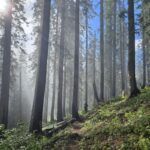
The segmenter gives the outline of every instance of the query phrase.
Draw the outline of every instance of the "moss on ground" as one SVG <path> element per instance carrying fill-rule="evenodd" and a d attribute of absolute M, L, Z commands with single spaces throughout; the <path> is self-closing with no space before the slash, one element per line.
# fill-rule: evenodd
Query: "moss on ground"
<path fill-rule="evenodd" d="M 11 130 L 4 131 L 4 138 L 0 139 L 0 150 L 32 150 L 30 149 L 37 150 L 46 150 L 50 149 L 63 150 L 95 150 L 150 150 L 150 92 L 150 88 L 145 88 L 147 89 L 142 90 L 140 95 L 132 99 L 118 98 L 111 101 L 103 104 L 92 110 L 85 115 L 86 119 L 84 123 L 76 123 L 67 127 L 67 128 L 54 135 L 50 138 L 42 136 L 36 137 L 33 135 L 27 133 L 25 128 L 21 126 L 15 129 Z M 2 128 L 0 127 L 1 132 Z"/>

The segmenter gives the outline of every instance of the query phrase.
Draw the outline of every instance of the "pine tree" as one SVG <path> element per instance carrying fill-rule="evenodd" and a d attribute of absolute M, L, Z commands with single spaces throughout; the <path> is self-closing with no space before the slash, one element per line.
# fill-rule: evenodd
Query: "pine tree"
<path fill-rule="evenodd" d="M 5 29 L 4 38 L 4 48 L 3 59 L 2 76 L 2 87 L 1 91 L 0 108 L 0 123 L 5 125 L 5 128 L 7 128 L 8 122 L 8 115 L 9 99 L 9 88 L 10 80 L 10 76 L 11 54 L 11 36 L 12 20 L 12 2 L 13 1 L 9 0 L 8 5 L 9 7 L 4 19 L 4 25 Z"/>
<path fill-rule="evenodd" d="M 134 16 L 134 0 L 128 0 L 128 24 L 129 40 L 129 45 L 128 60 L 128 69 L 129 73 L 130 85 L 130 97 L 132 97 L 137 96 L 140 92 L 138 88 L 137 87 L 136 79 L 135 74 L 135 31 Z"/>
<path fill-rule="evenodd" d="M 75 16 L 75 47 L 74 62 L 74 78 L 73 93 L 72 109 L 72 118 L 74 118 L 78 120 L 79 119 L 78 108 L 78 98 L 79 82 L 78 84 L 79 80 L 79 0 L 76 0 Z"/>
<path fill-rule="evenodd" d="M 118 1 L 114 0 L 113 5 L 113 70 L 111 71 L 113 71 L 112 75 L 113 73 L 113 77 L 112 81 L 113 79 L 112 83 L 113 81 L 112 88 L 112 96 L 115 97 L 116 95 L 116 12 L 117 6 L 116 8 L 117 2 Z"/>
<path fill-rule="evenodd" d="M 101 0 L 100 3 L 101 7 L 100 5 L 100 52 L 101 64 L 101 68 L 100 66 L 101 70 L 100 83 L 100 100 L 103 101 L 104 99 L 104 11 L 103 13 L 104 8 L 104 4 L 103 0 Z"/>
<path fill-rule="evenodd" d="M 34 99 L 32 111 L 32 114 L 30 123 L 30 127 L 29 131 L 31 132 L 35 131 L 38 133 L 42 132 L 42 114 L 43 110 L 44 94 L 45 91 L 46 75 L 47 62 L 48 50 L 49 32 L 50 24 L 50 11 L 51 1 L 49 0 L 44 0 L 43 14 L 42 21 L 42 29 L 40 45 L 40 51 L 39 60 L 37 76 L 36 83 Z"/>
<path fill-rule="evenodd" d="M 63 73 L 64 74 L 63 70 L 64 58 L 64 54 L 65 46 L 64 48 L 65 44 L 64 46 L 65 42 L 64 44 L 65 40 L 64 42 L 65 34 L 65 7 L 66 3 L 65 5 L 65 0 L 62 1 L 62 6 L 61 10 L 62 14 L 61 19 L 61 31 L 60 44 L 60 48 L 59 61 L 59 65 L 58 80 L 58 84 L 59 82 L 58 89 L 58 97 L 57 112 L 57 121 L 59 122 L 63 120 L 63 113 L 62 108 L 63 106 L 62 107 L 63 97 L 62 98 L 63 91 L 63 75 L 64 77 Z"/>

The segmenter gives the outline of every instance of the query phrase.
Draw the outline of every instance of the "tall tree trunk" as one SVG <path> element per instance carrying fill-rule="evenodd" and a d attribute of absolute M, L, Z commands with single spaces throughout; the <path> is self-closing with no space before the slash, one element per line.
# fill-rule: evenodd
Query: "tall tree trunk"
<path fill-rule="evenodd" d="M 58 43 L 58 27 L 59 13 L 59 8 L 57 5 L 57 12 L 56 27 L 56 32 L 55 47 L 54 58 L 53 71 L 54 71 L 53 74 L 53 85 L 52 98 L 51 113 L 51 121 L 54 121 L 54 110 L 55 104 L 56 90 L 56 74 L 57 64 L 56 66 L 57 62 L 57 59 L 56 61 L 57 57 Z"/>
<path fill-rule="evenodd" d="M 146 54 L 147 58 L 147 66 L 146 64 L 147 68 L 147 85 L 150 86 L 150 43 L 148 39 L 147 39 L 146 43 L 146 47 L 147 55 Z"/>
<path fill-rule="evenodd" d="M 96 53 L 96 34 L 94 38 L 94 41 L 93 45 L 94 43 L 93 50 L 93 83 L 94 97 L 94 104 L 95 106 L 97 102 L 98 104 L 99 100 L 96 84 L 96 78 L 95 80 L 96 76 L 96 67 L 95 63 Z"/>
<path fill-rule="evenodd" d="M 88 8 L 86 7 L 88 7 L 86 3 L 85 17 L 86 32 L 86 66 L 85 79 L 86 77 L 85 82 L 85 100 L 84 109 L 86 113 L 88 110 Z"/>
<path fill-rule="evenodd" d="M 138 88 L 137 87 L 136 79 L 135 74 L 135 30 L 134 15 L 134 0 L 128 0 L 128 23 L 129 39 L 129 47 L 128 58 L 129 56 L 128 61 L 128 69 L 129 73 L 130 85 L 130 97 L 132 97 L 137 96 L 140 92 Z"/>
<path fill-rule="evenodd" d="M 125 21 L 124 19 L 124 24 L 123 31 L 124 35 L 123 33 L 123 40 L 125 41 L 123 45 L 123 57 L 124 55 L 123 59 L 124 57 L 123 61 L 124 75 L 124 90 L 126 95 L 130 95 L 128 94 L 129 92 L 129 86 L 128 85 L 129 81 L 128 74 L 128 69 L 126 61 L 127 63 L 127 57 L 126 53 L 128 53 L 128 35 L 125 33 L 128 33 L 128 28 L 126 24 L 125 25 Z"/>
<path fill-rule="evenodd" d="M 146 56 L 145 49 L 145 43 L 144 32 L 144 30 L 142 34 L 143 34 L 142 44 L 143 56 L 143 83 L 142 88 L 145 88 L 146 84 L 146 58 L 145 54 Z"/>
<path fill-rule="evenodd" d="M 65 29 L 65 0 L 63 0 L 62 2 L 62 6 L 61 13 L 62 11 L 61 22 L 61 32 L 60 43 L 60 47 L 59 62 L 59 66 L 58 81 L 58 96 L 57 111 L 57 121 L 60 122 L 63 120 L 62 102 L 63 101 L 62 97 L 63 87 L 63 72 L 64 56 L 64 48 L 66 47 L 64 47 Z"/>
<path fill-rule="evenodd" d="M 67 80 L 66 78 L 68 77 L 66 77 L 67 73 L 66 60 L 66 55 L 65 57 L 64 70 L 64 82 L 63 95 L 63 117 L 67 116 L 66 115 L 66 85 L 67 83 L 66 84 Z"/>
<path fill-rule="evenodd" d="M 50 11 L 51 1 L 49 0 L 44 0 L 43 14 L 42 21 L 42 30 L 41 34 L 40 47 L 39 60 L 37 76 L 36 83 L 34 99 L 33 107 L 32 110 L 32 114 L 31 118 L 29 131 L 31 132 L 35 131 L 38 133 L 42 132 L 42 116 L 43 108 L 44 94 L 45 90 L 46 76 L 47 63 L 48 49 L 49 36 L 50 20 Z"/>
<path fill-rule="evenodd" d="M 70 86 L 69 93 L 69 112 L 71 115 L 72 111 L 72 99 L 73 93 L 72 92 L 73 88 L 71 87 L 73 87 L 72 74 L 71 69 L 70 71 L 70 80 L 69 78 L 70 83 L 69 88 Z"/>
<path fill-rule="evenodd" d="M 109 3 L 108 8 L 108 16 L 109 14 L 108 19 L 108 25 L 109 31 L 108 35 L 109 35 L 108 39 L 109 43 L 109 50 L 108 48 L 109 54 L 108 53 L 109 57 L 109 61 L 108 59 L 109 63 L 109 91 L 110 95 L 109 93 L 109 98 L 112 98 L 112 94 L 113 82 L 113 77 L 112 79 L 113 75 L 112 77 L 113 73 L 113 62 L 112 64 L 113 60 L 113 56 L 112 58 L 113 54 L 113 48 L 112 50 L 113 44 L 113 37 L 112 30 L 113 32 L 112 27 L 113 20 L 112 15 L 111 11 L 112 12 L 113 11 L 112 7 L 113 9 L 112 5 L 113 6 L 111 2 L 112 1 L 108 1 L 108 5 Z"/>
<path fill-rule="evenodd" d="M 103 101 L 104 101 L 104 1 L 102 0 L 99 2 L 101 3 L 100 10 L 100 50 L 101 54 L 100 52 L 101 56 L 100 54 L 101 62 L 101 72 L 100 85 L 100 89 L 101 87 L 100 92 L 100 100 Z"/>
<path fill-rule="evenodd" d="M 46 87 L 44 101 L 44 105 L 43 116 L 43 120 L 46 124 L 47 122 L 48 112 L 48 108 L 49 94 L 49 87 L 50 73 L 50 56 L 48 57 L 47 68 L 46 82 Z M 48 51 L 48 55 L 51 55 L 49 53 Z"/>
<path fill-rule="evenodd" d="M 20 65 L 20 70 L 19 79 L 20 77 L 19 81 L 20 79 L 19 84 L 19 103 L 20 101 L 19 107 L 19 111 L 20 109 L 19 114 L 19 121 L 22 121 L 23 114 L 22 113 L 23 109 L 22 111 L 22 65 Z M 20 63 L 21 63 L 21 62 L 20 61 Z"/>
<path fill-rule="evenodd" d="M 125 90 L 125 77 L 126 73 L 125 68 L 125 43 L 124 45 L 125 41 L 125 32 L 124 34 L 125 30 L 124 24 L 124 20 L 123 16 L 120 16 L 119 25 L 120 23 L 120 55 L 121 69 L 121 91 L 124 92 Z M 121 4 L 122 6 L 121 0 L 119 2 L 119 10 L 121 15 L 122 10 L 121 7 L 122 9 Z"/>
<path fill-rule="evenodd" d="M 84 50 L 81 48 L 80 51 L 81 59 L 79 64 L 80 70 L 79 77 L 80 75 L 80 79 L 79 82 L 80 80 L 79 84 L 80 90 L 79 89 L 80 93 L 79 91 L 80 95 L 79 99 L 80 97 L 80 103 L 79 101 L 80 108 L 78 109 L 83 110 L 84 110 L 85 98 L 84 100 L 85 96 L 85 92 L 83 92 L 84 86 L 83 87 L 84 83 L 84 79 L 83 81 L 84 75 L 84 71 L 83 67 L 84 59 L 82 56 Z"/>
<path fill-rule="evenodd" d="M 142 43 L 143 57 L 143 83 L 142 88 L 144 89 L 146 85 L 146 55 L 145 42 L 145 36 L 144 25 L 142 25 Z M 144 1 L 142 1 L 142 15 L 144 15 L 144 11 L 143 13 L 144 9 Z"/>
<path fill-rule="evenodd" d="M 79 82 L 79 0 L 76 0 L 75 16 L 75 47 L 74 62 L 74 78 L 73 93 L 72 111 L 72 118 L 76 118 L 77 120 L 79 119 L 78 108 L 78 98 Z"/>
<path fill-rule="evenodd" d="M 3 58 L 2 75 L 2 85 L 1 92 L 0 109 L 0 124 L 4 124 L 5 126 L 5 128 L 7 128 L 8 122 L 8 116 L 9 100 L 9 90 L 10 76 L 10 72 L 11 56 L 11 34 L 12 18 L 12 0 L 9 0 L 8 2 L 9 8 L 8 6 L 8 11 L 5 16 L 4 21 L 5 28 L 4 39 L 4 49 Z"/>
<path fill-rule="evenodd" d="M 51 112 L 51 121 L 54 121 L 54 111 L 55 103 L 56 89 L 56 47 L 55 50 L 54 62 L 53 71 L 54 69 L 53 78 L 53 86 L 52 99 Z"/>
<path fill-rule="evenodd" d="M 117 4 L 116 0 L 114 0 L 113 13 L 113 18 L 114 16 L 113 23 L 113 78 L 112 81 L 113 79 L 112 83 L 113 81 L 112 88 L 112 96 L 115 97 L 116 95 L 116 4 Z"/>

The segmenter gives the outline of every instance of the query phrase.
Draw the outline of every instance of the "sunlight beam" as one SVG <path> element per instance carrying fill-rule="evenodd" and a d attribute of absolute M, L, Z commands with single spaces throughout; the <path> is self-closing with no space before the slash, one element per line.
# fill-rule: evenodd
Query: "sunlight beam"
<path fill-rule="evenodd" d="M 0 13 L 5 13 L 7 9 L 7 4 L 6 0 L 0 0 Z"/>

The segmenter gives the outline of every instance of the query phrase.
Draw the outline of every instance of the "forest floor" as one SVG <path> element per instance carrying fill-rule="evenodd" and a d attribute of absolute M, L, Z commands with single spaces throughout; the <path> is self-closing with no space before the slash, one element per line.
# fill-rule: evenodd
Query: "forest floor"
<path fill-rule="evenodd" d="M 136 97 L 131 99 L 127 99 L 122 97 L 117 98 L 98 106 L 84 115 L 85 121 L 83 122 L 75 122 L 69 125 L 64 129 L 56 133 L 51 137 L 40 136 L 38 137 L 34 135 L 28 133 L 24 126 L 21 126 L 12 130 L 2 131 L 0 132 L 4 132 L 4 138 L 1 138 L 0 143 L 0 150 L 45 150 L 106 150 L 150 150 L 150 88 L 145 88 L 147 89 L 142 90 L 140 95 Z"/>

